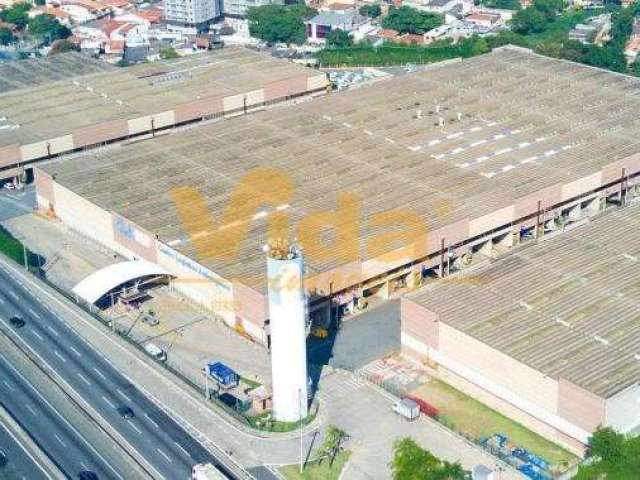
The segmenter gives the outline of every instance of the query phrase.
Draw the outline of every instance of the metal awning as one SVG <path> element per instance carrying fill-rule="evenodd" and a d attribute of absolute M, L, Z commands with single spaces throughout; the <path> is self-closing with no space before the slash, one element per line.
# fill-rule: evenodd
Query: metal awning
<path fill-rule="evenodd" d="M 72 290 L 74 294 L 91 304 L 95 303 L 102 297 L 117 287 L 121 285 L 139 278 L 154 276 L 171 275 L 168 271 L 156 264 L 148 261 L 138 260 L 140 261 L 128 261 L 114 264 L 101 269 L 88 276 L 76 285 Z"/>

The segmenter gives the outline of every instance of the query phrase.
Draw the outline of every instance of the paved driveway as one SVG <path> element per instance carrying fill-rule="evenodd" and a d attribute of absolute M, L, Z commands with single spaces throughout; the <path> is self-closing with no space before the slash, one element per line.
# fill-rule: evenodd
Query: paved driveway
<path fill-rule="evenodd" d="M 309 358 L 311 364 L 328 364 L 332 366 L 354 371 L 377 359 L 398 351 L 400 347 L 400 301 L 396 299 L 384 303 L 370 310 L 351 318 L 344 320 L 335 338 L 323 341 L 309 340 Z"/>
<path fill-rule="evenodd" d="M 388 465 L 392 457 L 392 447 L 394 440 L 405 437 L 410 437 L 438 457 L 451 462 L 460 461 L 464 468 L 470 470 L 474 465 L 481 463 L 491 467 L 496 467 L 494 458 L 444 428 L 435 421 L 422 417 L 418 421 L 410 422 L 393 413 L 392 408 L 395 399 L 348 372 L 337 371 L 322 378 L 319 396 L 327 406 L 327 424 L 334 424 L 339 426 L 352 437 L 347 446 L 353 453 L 342 478 L 353 480 L 378 479 L 390 479 L 391 475 Z M 513 468 L 502 473 L 501 480 L 523 479 Z"/>
<path fill-rule="evenodd" d="M 0 222 L 22 215 L 33 212 L 36 202 L 35 189 L 34 185 L 29 185 L 23 190 L 9 190 L 2 188 L 0 190 Z"/>

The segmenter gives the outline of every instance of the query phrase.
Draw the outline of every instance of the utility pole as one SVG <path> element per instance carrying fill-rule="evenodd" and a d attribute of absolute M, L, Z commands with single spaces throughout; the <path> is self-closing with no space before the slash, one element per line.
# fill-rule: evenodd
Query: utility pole
<path fill-rule="evenodd" d="M 302 431 L 303 425 L 302 410 L 302 395 L 300 387 L 298 390 L 300 417 L 300 454 L 300 474 L 303 474 L 304 463 L 303 456 L 303 436 Z"/>
<path fill-rule="evenodd" d="M 208 401 L 210 399 L 209 390 L 208 376 L 207 367 L 205 363 L 204 373 L 205 379 L 205 399 Z"/>

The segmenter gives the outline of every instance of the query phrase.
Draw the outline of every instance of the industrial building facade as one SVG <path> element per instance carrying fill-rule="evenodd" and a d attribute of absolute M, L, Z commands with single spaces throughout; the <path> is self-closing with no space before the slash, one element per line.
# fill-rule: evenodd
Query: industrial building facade
<path fill-rule="evenodd" d="M 264 343 L 268 337 L 268 318 L 265 256 L 262 248 L 273 234 L 299 239 L 307 262 L 305 283 L 311 317 L 318 322 L 368 296 L 386 297 L 504 253 L 525 240 L 578 226 L 607 209 L 628 202 L 636 194 L 640 162 L 637 112 L 640 107 L 640 80 L 507 47 L 472 59 L 435 65 L 428 71 L 294 105 L 215 123 L 67 160 L 51 162 L 36 169 L 38 206 L 78 231 L 129 258 L 141 258 L 159 264 L 176 277 L 172 286 L 212 313 Z M 466 383 L 461 389 L 489 391 L 514 409 L 513 416 L 525 412 L 538 422 L 534 428 L 577 450 L 598 421 L 615 418 L 627 397 L 589 391 L 577 381 L 548 377 L 440 321 L 411 298 L 403 301 L 403 347 L 409 355 L 444 365 Z M 239 249 L 230 261 L 206 241 L 230 231 L 241 235 L 219 248 Z M 513 369 L 504 391 L 488 382 L 506 369 Z M 476 364 L 489 380 L 464 374 Z M 399 229 L 410 235 L 389 235 Z"/>

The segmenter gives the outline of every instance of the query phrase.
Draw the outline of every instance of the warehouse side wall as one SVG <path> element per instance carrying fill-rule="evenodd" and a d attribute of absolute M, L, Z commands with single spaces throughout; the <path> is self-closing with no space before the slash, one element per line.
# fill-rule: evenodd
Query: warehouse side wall
<path fill-rule="evenodd" d="M 166 269 L 175 277 L 171 284 L 174 289 L 207 311 L 211 312 L 222 318 L 227 324 L 233 327 L 236 321 L 234 305 L 233 288 L 230 283 L 210 270 L 160 242 L 150 233 L 115 213 L 106 211 L 58 184 L 49 175 L 36 168 L 36 191 L 38 207 L 42 211 L 54 215 L 66 225 L 82 235 L 130 259 L 144 259 L 158 264 Z M 247 329 L 249 333 L 258 335 L 258 340 L 262 339 L 262 329 Z"/>
<path fill-rule="evenodd" d="M 591 432 L 605 421 L 605 404 L 604 400 L 564 380 L 550 378 L 507 355 L 438 320 L 437 314 L 403 297 L 401 311 L 401 340 L 402 354 L 412 360 L 435 369 L 443 380 L 543 436 L 578 454 L 582 454 Z"/>

